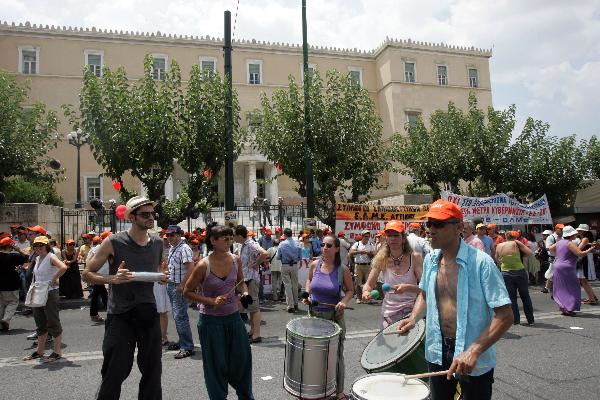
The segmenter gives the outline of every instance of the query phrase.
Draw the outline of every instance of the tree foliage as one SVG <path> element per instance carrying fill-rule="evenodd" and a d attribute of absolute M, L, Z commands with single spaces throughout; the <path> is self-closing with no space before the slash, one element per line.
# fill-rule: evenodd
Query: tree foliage
<path fill-rule="evenodd" d="M 515 105 L 500 111 L 489 107 L 486 114 L 478 108 L 475 96 L 470 94 L 468 111 L 463 112 L 450 101 L 447 110 L 438 110 L 431 115 L 428 128 L 420 118 L 415 125 L 408 127 L 408 134 L 404 136 L 397 135 L 393 139 L 392 151 L 394 160 L 401 163 L 403 171 L 414 176 L 419 183 L 429 186 L 434 194 L 438 197 L 442 186 L 451 187 L 453 191 L 460 192 L 461 186 L 466 186 L 466 194 L 473 196 L 487 196 L 502 192 L 511 192 L 524 201 L 531 201 L 546 194 L 553 213 L 571 205 L 577 190 L 583 187 L 582 167 L 593 154 L 600 154 L 600 148 L 596 147 L 598 153 L 593 153 L 596 141 L 578 143 L 574 135 L 560 138 L 548 136 L 549 124 L 529 118 L 520 134 L 513 139 L 513 132 L 515 124 Z"/>
<path fill-rule="evenodd" d="M 56 133 L 58 122 L 54 111 L 47 111 L 45 105 L 41 103 L 37 103 L 25 110 L 22 105 L 28 99 L 29 87 L 28 83 L 23 85 L 18 83 L 13 75 L 0 70 L 0 190 L 4 189 L 7 178 L 18 176 L 34 179 L 56 180 L 59 175 L 49 169 L 48 164 L 51 160 L 47 154 L 57 146 L 59 139 Z"/>
<path fill-rule="evenodd" d="M 128 172 L 142 182 L 150 199 L 158 201 L 159 225 L 182 221 L 187 211 L 199 206 L 204 208 L 212 206 L 212 179 L 216 177 L 225 160 L 225 103 L 226 83 L 216 75 L 201 72 L 198 66 L 193 67 L 187 87 L 183 89 L 179 65 L 173 60 L 162 81 L 154 80 L 151 55 L 144 60 L 144 74 L 137 84 L 130 81 L 122 67 L 113 72 L 105 66 L 101 79 L 85 69 L 78 114 L 70 105 L 63 106 L 65 113 L 74 127 L 80 126 L 89 137 L 94 158 L 104 169 L 106 175 L 121 182 L 121 197 L 128 197 L 134 193 L 123 185 L 122 176 Z M 170 201 L 164 198 L 164 184 L 174 170 L 176 161 L 190 176 L 188 181 L 183 182 L 187 203 L 178 200 Z M 238 119 L 239 107 L 234 93 L 234 140 L 236 144 L 241 142 Z M 161 213 L 163 205 L 167 208 Z"/>
<path fill-rule="evenodd" d="M 358 200 L 359 196 L 367 196 L 371 189 L 378 187 L 377 180 L 382 172 L 388 167 L 388 154 L 382 140 L 381 121 L 367 92 L 347 76 L 335 71 L 327 71 L 325 83 L 317 72 L 304 81 L 309 91 L 309 124 L 311 136 L 304 141 L 304 96 L 301 87 L 290 76 L 287 90 L 276 90 L 270 99 L 266 95 L 262 96 L 261 122 L 256 131 L 256 143 L 259 150 L 271 161 L 278 162 L 286 175 L 298 183 L 297 192 L 302 196 L 306 196 L 305 156 L 310 155 L 313 161 L 314 180 L 319 189 L 315 191 L 316 217 L 332 227 L 335 221 L 335 200 Z"/>
<path fill-rule="evenodd" d="M 32 203 L 45 204 L 59 206 L 64 206 L 64 201 L 58 194 L 55 189 L 53 182 L 43 178 L 27 178 L 20 176 L 10 178 L 6 181 L 3 190 L 6 196 L 6 201 L 10 203 Z"/>

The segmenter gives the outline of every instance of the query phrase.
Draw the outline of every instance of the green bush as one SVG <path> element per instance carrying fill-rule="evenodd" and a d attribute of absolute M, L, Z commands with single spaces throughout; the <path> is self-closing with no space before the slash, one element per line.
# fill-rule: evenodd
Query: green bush
<path fill-rule="evenodd" d="M 51 182 L 29 180 L 21 177 L 17 177 L 6 181 L 4 186 L 2 189 L 6 196 L 6 203 L 35 203 L 59 206 L 64 206 L 64 201 L 61 196 L 59 196 Z"/>

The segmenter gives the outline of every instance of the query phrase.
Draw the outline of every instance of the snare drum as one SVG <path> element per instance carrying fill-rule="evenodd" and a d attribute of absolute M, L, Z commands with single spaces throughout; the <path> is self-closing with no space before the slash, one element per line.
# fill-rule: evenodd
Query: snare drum
<path fill-rule="evenodd" d="M 405 380 L 402 374 L 386 373 L 379 373 L 365 376 L 360 378 L 353 383 L 349 398 L 355 400 L 390 400 L 394 399 L 409 400 L 424 400 L 429 399 L 430 392 L 428 387 L 423 381 L 416 379 Z"/>
<path fill-rule="evenodd" d="M 421 319 L 407 335 L 384 335 L 385 332 L 397 331 L 397 327 L 400 321 L 393 324 L 379 333 L 367 346 L 363 352 L 361 358 L 361 366 L 369 373 L 385 371 L 386 372 L 396 372 L 406 374 L 413 374 L 422 373 L 428 370 L 428 366 L 424 354 L 425 322 Z"/>
<path fill-rule="evenodd" d="M 284 371 L 284 387 L 287 392 L 301 399 L 321 399 L 336 393 L 336 380 L 338 352 L 341 328 L 334 322 L 319 318 L 304 317 L 292 320 L 286 325 L 286 341 Z"/>

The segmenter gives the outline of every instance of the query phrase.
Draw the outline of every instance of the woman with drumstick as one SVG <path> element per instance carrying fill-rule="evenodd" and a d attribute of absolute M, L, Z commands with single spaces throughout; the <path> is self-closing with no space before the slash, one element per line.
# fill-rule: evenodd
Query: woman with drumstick
<path fill-rule="evenodd" d="M 385 295 L 381 309 L 382 319 L 381 326 L 383 330 L 411 313 L 416 297 L 420 290 L 418 285 L 422 274 L 422 255 L 412 251 L 402 221 L 393 220 L 386 223 L 385 230 L 386 241 L 373 259 L 371 271 L 367 281 L 363 288 L 362 297 L 364 301 L 371 301 L 371 290 L 377 286 L 377 277 L 383 272 L 385 289 L 389 290 Z"/>
<path fill-rule="evenodd" d="M 235 292 L 236 287 L 243 295 L 242 301 L 248 297 L 248 289 L 243 280 L 243 273 L 240 258 L 230 253 L 230 247 L 233 241 L 233 230 L 228 227 L 214 224 L 207 227 L 207 249 L 213 252 L 199 262 L 186 283 L 183 295 L 193 302 L 198 303 L 200 312 L 198 328 L 202 351 L 204 378 L 210 400 L 219 400 L 227 398 L 228 383 L 234 388 L 239 399 L 250 400 L 254 399 L 252 392 L 252 361 L 250 345 L 243 321 L 240 316 Z M 196 292 L 200 287 L 200 293 Z"/>
<path fill-rule="evenodd" d="M 322 254 L 320 258 L 310 263 L 308 277 L 306 284 L 306 291 L 310 294 L 311 300 L 303 299 L 304 303 L 310 306 L 312 301 L 318 304 L 309 308 L 309 315 L 316 317 L 330 320 L 338 324 L 341 329 L 337 363 L 337 399 L 346 399 L 344 392 L 344 379 L 345 373 L 343 347 L 346 329 L 344 318 L 344 311 L 353 295 L 353 285 L 349 269 L 341 265 L 340 248 L 340 242 L 338 238 L 332 235 L 328 235 L 323 238 Z M 342 298 L 342 290 L 346 291 Z M 338 274 L 343 274 L 342 278 Z"/>

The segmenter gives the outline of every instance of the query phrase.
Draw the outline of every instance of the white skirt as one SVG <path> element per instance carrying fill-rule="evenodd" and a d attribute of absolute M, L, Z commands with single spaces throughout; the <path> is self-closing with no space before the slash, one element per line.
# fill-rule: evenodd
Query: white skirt
<path fill-rule="evenodd" d="M 156 303 L 157 311 L 159 313 L 171 312 L 171 306 L 166 287 L 166 285 L 162 285 L 155 281 L 153 289 Z"/>

